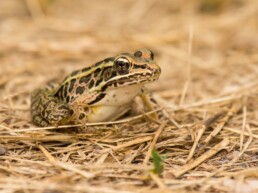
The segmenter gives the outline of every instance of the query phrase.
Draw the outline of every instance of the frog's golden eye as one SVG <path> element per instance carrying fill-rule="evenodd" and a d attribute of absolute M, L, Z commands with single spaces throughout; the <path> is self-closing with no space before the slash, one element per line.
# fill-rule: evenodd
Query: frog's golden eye
<path fill-rule="evenodd" d="M 128 73 L 131 66 L 131 63 L 127 58 L 123 57 L 119 57 L 121 58 L 117 58 L 114 62 L 114 65 L 116 69 L 119 74 L 126 74 Z"/>

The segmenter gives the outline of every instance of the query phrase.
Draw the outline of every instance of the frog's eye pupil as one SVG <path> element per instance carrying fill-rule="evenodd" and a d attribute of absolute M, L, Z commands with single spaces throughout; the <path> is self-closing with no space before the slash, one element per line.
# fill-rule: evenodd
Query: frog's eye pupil
<path fill-rule="evenodd" d="M 129 72 L 129 69 L 131 65 L 129 61 L 127 60 L 129 59 L 123 58 L 119 58 L 115 61 L 114 65 L 115 63 L 115 68 L 116 68 L 119 74 L 125 74 Z"/>
<path fill-rule="evenodd" d="M 123 61 L 118 61 L 117 64 L 117 66 L 123 67 L 126 66 L 127 63 Z"/>

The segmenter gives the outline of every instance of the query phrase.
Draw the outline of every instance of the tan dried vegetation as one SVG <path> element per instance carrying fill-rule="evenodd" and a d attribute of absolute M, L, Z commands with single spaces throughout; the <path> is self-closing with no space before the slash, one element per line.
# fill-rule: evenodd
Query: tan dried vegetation
<path fill-rule="evenodd" d="M 258 4 L 256 0 L 228 0 L 164 1 L 108 0 L 90 1 L 78 0 L 74 1 L 64 0 L 10 0 L 1 2 L 0 17 L 0 161 L 0 192 L 42 192 L 46 193 L 63 192 L 172 192 L 258 192 L 258 35 Z M 73 126 L 38 128 L 30 120 L 30 91 L 53 81 L 59 81 L 72 71 L 92 64 L 108 56 L 127 51 L 130 52 L 143 47 L 151 48 L 156 54 L 156 60 L 162 69 L 162 75 L 159 81 L 148 86 L 161 107 L 164 117 L 156 122 L 146 113 L 113 122 L 90 124 L 85 128 Z M 153 160 L 150 154 L 154 148 L 163 157 L 164 171 L 159 175 L 153 173 Z"/>

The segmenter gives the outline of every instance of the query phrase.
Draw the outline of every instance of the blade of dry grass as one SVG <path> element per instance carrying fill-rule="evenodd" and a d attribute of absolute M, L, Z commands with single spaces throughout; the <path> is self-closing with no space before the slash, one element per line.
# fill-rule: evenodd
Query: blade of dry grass
<path fill-rule="evenodd" d="M 189 129 L 193 132 L 197 130 L 197 135 L 194 139 L 194 143 L 192 147 L 186 160 L 186 163 L 190 161 L 191 160 L 193 156 L 197 146 L 201 138 L 208 127 L 219 119 L 224 113 L 225 112 L 221 112 L 219 113 L 218 113 L 199 124 L 195 125 L 191 128 Z M 204 144 L 199 150 L 199 152 L 202 152 L 207 144 Z"/>
<path fill-rule="evenodd" d="M 234 103 L 231 108 L 227 111 L 225 116 L 221 119 L 219 124 L 216 125 L 214 129 L 209 136 L 205 139 L 205 143 L 208 144 L 211 140 L 213 138 L 219 133 L 230 118 L 232 116 L 241 108 L 239 104 Z M 225 113 L 224 111 L 223 113 Z"/>
<path fill-rule="evenodd" d="M 164 121 L 160 126 L 155 135 L 154 136 L 153 140 L 152 141 L 149 146 L 149 148 L 145 157 L 143 163 L 144 164 L 146 165 L 148 162 L 151 156 L 151 154 L 155 146 L 155 144 L 156 144 L 159 137 L 165 127 L 167 123 L 167 121 Z"/>
<path fill-rule="evenodd" d="M 241 131 L 239 129 L 235 129 L 226 127 L 227 128 L 223 128 L 226 130 L 234 133 L 241 134 Z M 258 135 L 256 134 L 252 134 L 252 137 L 256 139 L 258 139 Z M 249 133 L 245 131 L 243 134 L 246 136 L 250 136 L 250 134 Z"/>
<path fill-rule="evenodd" d="M 247 111 L 246 104 L 243 108 L 243 120 L 241 132 L 240 137 L 240 149 L 242 152 L 243 146 L 244 134 L 246 126 L 247 119 L 246 121 L 247 117 Z"/>
<path fill-rule="evenodd" d="M 223 149 L 225 149 L 227 147 L 229 143 L 229 139 L 227 138 L 225 138 L 219 143 L 203 154 L 199 157 L 193 161 L 176 170 L 172 171 L 173 175 L 177 178 L 179 177 L 188 171 L 196 167 L 203 162 L 217 153 Z"/>
<path fill-rule="evenodd" d="M 166 186 L 160 178 L 159 176 L 151 172 L 150 171 L 150 176 L 153 181 L 157 184 L 159 188 L 166 189 L 167 187 Z"/>
<path fill-rule="evenodd" d="M 144 143 L 145 142 L 149 141 L 153 139 L 153 136 L 147 136 L 145 137 L 137 138 L 133 140 L 120 145 L 118 145 L 114 147 L 112 147 L 112 150 L 117 151 L 122 151 L 124 148 L 132 146 L 136 144 Z"/>
<path fill-rule="evenodd" d="M 63 169 L 70 171 L 71 171 L 80 175 L 86 178 L 91 178 L 95 176 L 95 174 L 88 172 L 83 171 L 77 168 L 76 168 L 70 164 L 64 163 L 61 162 L 56 160 L 46 149 L 43 145 L 39 144 L 38 143 L 38 148 L 42 151 L 45 156 L 46 156 L 50 163 L 52 163 L 55 167 Z"/>

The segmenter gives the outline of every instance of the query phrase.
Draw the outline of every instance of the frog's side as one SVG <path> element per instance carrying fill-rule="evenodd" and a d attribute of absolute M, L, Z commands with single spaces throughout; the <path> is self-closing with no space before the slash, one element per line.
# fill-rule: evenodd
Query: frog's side
<path fill-rule="evenodd" d="M 99 122 L 103 121 L 114 120 L 128 111 L 133 100 L 138 95 L 144 95 L 144 84 L 157 80 L 161 72 L 160 68 L 154 61 L 154 56 L 152 51 L 145 49 L 136 51 L 134 54 L 124 53 L 101 61 L 90 67 L 75 71 L 65 78 L 63 82 L 55 89 L 37 89 L 31 93 L 31 108 L 32 120 L 37 124 L 42 126 L 55 125 L 61 125 L 69 123 L 76 123 Z"/>

